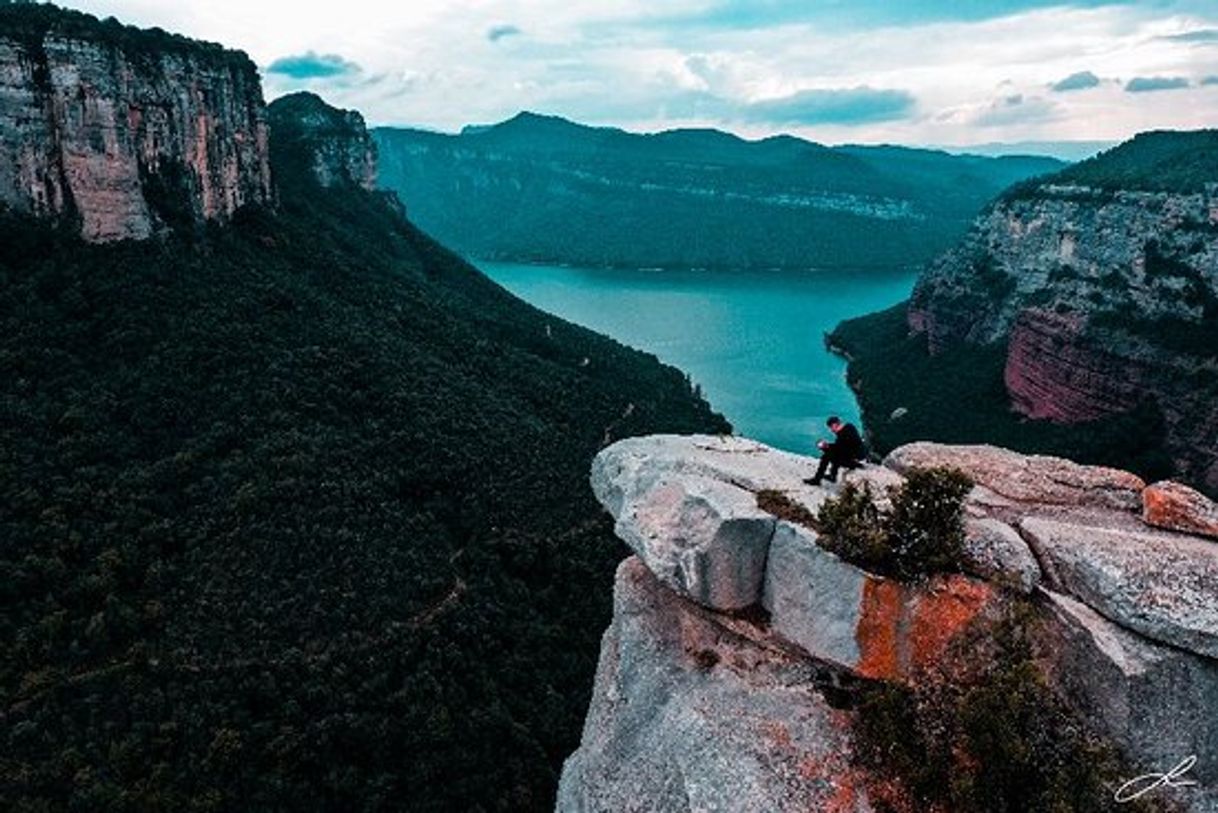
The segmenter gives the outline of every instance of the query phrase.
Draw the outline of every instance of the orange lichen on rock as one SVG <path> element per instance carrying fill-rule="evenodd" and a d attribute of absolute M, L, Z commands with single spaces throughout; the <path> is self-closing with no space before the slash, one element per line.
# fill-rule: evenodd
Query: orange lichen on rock
<path fill-rule="evenodd" d="M 1218 505 L 1201 493 L 1182 484 L 1171 481 L 1163 481 L 1148 486 L 1142 493 L 1144 522 L 1153 526 L 1189 533 L 1214 537 L 1218 537 Z"/>
<path fill-rule="evenodd" d="M 961 634 L 994 599 L 996 591 L 990 584 L 958 574 L 954 574 L 932 581 L 929 589 L 920 590 L 914 602 L 912 622 L 909 627 L 909 651 L 913 670 L 920 670 L 934 663 L 957 636 Z"/>
<path fill-rule="evenodd" d="M 888 579 L 870 578 L 865 582 L 860 616 L 855 635 L 859 650 L 859 661 L 855 671 L 865 677 L 894 679 L 904 671 L 900 652 L 902 624 L 905 616 L 905 587 L 898 582 Z"/>
<path fill-rule="evenodd" d="M 909 585 L 886 579 L 872 579 L 865 584 L 861 616 L 855 633 L 861 655 L 856 670 L 862 676 L 879 679 L 907 680 L 916 672 L 935 662 L 947 648 L 995 598 L 997 591 L 987 583 L 958 574 L 936 577 L 925 584 Z"/>

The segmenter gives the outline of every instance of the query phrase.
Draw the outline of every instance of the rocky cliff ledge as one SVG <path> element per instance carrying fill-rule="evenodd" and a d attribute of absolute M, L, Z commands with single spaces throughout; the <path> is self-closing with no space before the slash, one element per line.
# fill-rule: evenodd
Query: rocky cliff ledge
<path fill-rule="evenodd" d="M 915 686 L 931 670 L 975 657 L 969 637 L 1016 602 L 1034 608 L 1045 647 L 1038 664 L 1045 686 L 1123 754 L 1130 771 L 1165 771 L 1191 753 L 1199 758 L 1190 775 L 1200 786 L 1161 791 L 1161 798 L 1196 813 L 1218 811 L 1218 540 L 1218 510 L 1198 493 L 1170 482 L 1148 486 L 1130 473 L 987 447 L 912 444 L 845 478 L 883 493 L 913 468 L 951 464 L 977 483 L 965 501 L 967 541 L 961 571 L 907 584 L 878 576 L 846 562 L 820 545 L 816 531 L 758 509 L 757 492 L 775 490 L 813 513 L 840 487 L 812 488 L 801 482 L 813 473 L 816 461 L 732 436 L 654 436 L 624 440 L 601 451 L 592 467 L 593 492 L 615 519 L 616 532 L 635 552 L 617 571 L 614 621 L 604 636 L 593 697 L 580 747 L 565 763 L 558 798 L 558 811 L 825 811 L 916 810 L 897 779 L 864 768 L 856 757 L 858 711 L 841 698 L 854 686 L 882 681 Z"/>
<path fill-rule="evenodd" d="M 269 202 L 272 196 L 264 107 L 256 67 L 244 54 L 156 31 L 144 31 L 43 5 L 0 5 L 0 203 L 15 210 L 77 221 L 82 237 L 95 242 L 147 237 L 167 225 L 227 218 L 244 204 Z"/>

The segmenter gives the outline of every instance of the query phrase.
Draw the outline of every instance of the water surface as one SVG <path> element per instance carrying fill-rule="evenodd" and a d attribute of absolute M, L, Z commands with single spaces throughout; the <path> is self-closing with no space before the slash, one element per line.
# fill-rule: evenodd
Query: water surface
<path fill-rule="evenodd" d="M 816 438 L 825 435 L 824 420 L 833 413 L 857 422 L 859 408 L 845 382 L 845 362 L 824 349 L 824 335 L 842 320 L 888 307 L 908 297 L 916 275 L 913 271 L 753 272 L 594 269 L 482 262 L 476 264 L 495 281 L 537 307 L 648 352 L 688 373 L 702 388 L 712 405 L 732 422 L 736 432 L 788 450 L 809 453 Z"/>

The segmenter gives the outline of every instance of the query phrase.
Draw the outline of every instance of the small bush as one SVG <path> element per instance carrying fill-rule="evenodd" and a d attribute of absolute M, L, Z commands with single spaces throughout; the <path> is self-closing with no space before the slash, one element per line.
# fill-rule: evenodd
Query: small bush
<path fill-rule="evenodd" d="M 825 546 L 844 558 L 868 568 L 878 567 L 888 556 L 888 541 L 881 515 L 869 486 L 848 483 L 838 497 L 826 500 L 822 505 L 817 517 L 817 526 L 822 535 L 821 541 Z"/>
<path fill-rule="evenodd" d="M 856 757 L 865 768 L 897 778 L 917 809 L 948 810 L 957 813 L 1096 813 L 1112 809 L 1112 789 L 1137 772 L 1122 764 L 1118 751 L 1100 737 L 1053 691 L 1037 664 L 1041 622 L 1031 605 L 1017 605 L 1013 611 L 959 644 L 941 663 L 911 687 L 881 681 L 865 689 L 857 699 Z M 1146 797 L 1124 809 L 1143 812 L 1173 810 L 1165 798 Z"/>
<path fill-rule="evenodd" d="M 825 547 L 861 567 L 903 580 L 913 579 L 926 573 L 957 570 L 964 542 L 963 501 L 974 483 L 961 471 L 944 467 L 912 470 L 901 486 L 890 489 L 891 508 L 880 510 L 869 488 L 848 484 L 838 497 L 825 500 L 816 520 Z"/>
<path fill-rule="evenodd" d="M 959 561 L 965 539 L 963 525 L 963 501 L 974 485 L 972 479 L 957 469 L 939 467 L 911 471 L 902 485 L 893 496 L 891 513 L 888 519 L 888 531 L 894 554 L 900 562 L 916 564 L 921 572 L 939 571 L 953 569 Z"/>

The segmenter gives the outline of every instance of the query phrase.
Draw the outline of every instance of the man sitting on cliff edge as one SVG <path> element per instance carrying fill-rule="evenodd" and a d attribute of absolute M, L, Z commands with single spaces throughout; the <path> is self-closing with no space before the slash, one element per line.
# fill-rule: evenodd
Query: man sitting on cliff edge
<path fill-rule="evenodd" d="M 831 443 L 820 439 L 817 444 L 822 452 L 818 469 L 814 477 L 805 481 L 808 485 L 819 486 L 822 480 L 827 478 L 831 482 L 836 482 L 837 474 L 840 467 L 855 469 L 861 465 L 866 453 L 862 438 L 853 424 L 845 423 L 837 416 L 830 416 L 826 422 L 828 427 L 837 438 Z"/>

